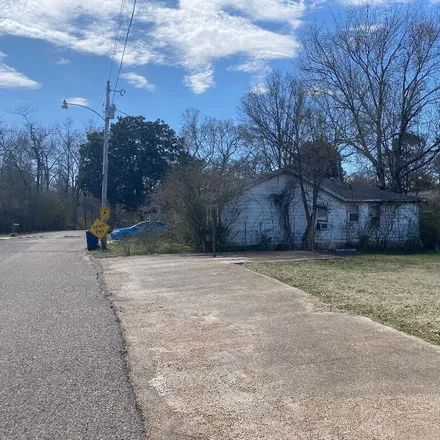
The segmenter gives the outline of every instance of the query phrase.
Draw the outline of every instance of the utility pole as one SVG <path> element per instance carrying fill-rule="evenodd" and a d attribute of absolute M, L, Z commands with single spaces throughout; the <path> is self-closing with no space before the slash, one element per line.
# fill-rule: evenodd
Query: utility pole
<path fill-rule="evenodd" d="M 104 135 L 103 154 L 103 160 L 102 183 L 102 194 L 101 207 L 104 208 L 108 207 L 107 195 L 108 191 L 108 154 L 109 132 L 110 119 L 114 119 L 111 116 L 112 109 L 110 105 L 110 81 L 107 81 L 106 88 L 106 94 L 105 117 Z M 107 249 L 107 235 L 101 239 L 102 250 Z"/>
<path fill-rule="evenodd" d="M 103 158 L 102 171 L 102 187 L 101 208 L 108 208 L 108 200 L 107 196 L 108 192 L 108 155 L 109 133 L 110 120 L 114 119 L 116 108 L 114 104 L 110 104 L 110 95 L 111 91 L 110 85 L 110 81 L 107 81 L 106 88 L 105 118 L 96 111 L 89 107 L 84 105 L 74 103 L 70 103 L 65 100 L 62 103 L 61 108 L 66 111 L 71 106 L 75 106 L 88 109 L 104 120 L 105 124 L 104 129 Z M 107 209 L 107 213 L 104 213 L 105 210 L 101 209 L 100 220 L 105 223 L 108 219 L 109 212 Z M 101 240 L 102 250 L 107 249 L 107 236 L 104 236 Z M 125 90 L 123 88 L 117 92 L 123 97 L 125 93 Z M 105 214 L 108 216 L 104 218 Z"/>

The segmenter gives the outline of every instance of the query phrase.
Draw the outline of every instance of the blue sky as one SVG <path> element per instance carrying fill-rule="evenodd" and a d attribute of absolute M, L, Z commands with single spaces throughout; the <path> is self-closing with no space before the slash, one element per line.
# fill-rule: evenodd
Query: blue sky
<path fill-rule="evenodd" d="M 181 113 L 188 107 L 198 107 L 204 115 L 222 118 L 234 118 L 240 98 L 246 89 L 253 86 L 272 68 L 290 69 L 299 48 L 297 37 L 305 23 L 310 20 L 327 23 L 331 13 L 346 7 L 364 3 L 364 0 L 138 0 L 118 88 L 126 89 L 126 94 L 115 101 L 117 108 L 130 115 L 143 115 L 148 119 L 162 118 L 175 129 L 179 129 Z M 100 119 L 82 108 L 72 108 L 63 112 L 60 107 L 63 98 L 87 105 L 102 113 L 105 83 L 109 77 L 112 54 L 115 53 L 110 81 L 115 85 L 123 45 L 133 5 L 133 0 L 3 0 L 0 15 L 0 120 L 13 121 L 16 117 L 8 111 L 27 104 L 35 109 L 34 118 L 43 123 L 57 123 L 71 116 L 77 126 Z M 386 4 L 394 1 L 375 0 L 374 4 Z M 121 10 L 121 26 L 117 32 Z"/>

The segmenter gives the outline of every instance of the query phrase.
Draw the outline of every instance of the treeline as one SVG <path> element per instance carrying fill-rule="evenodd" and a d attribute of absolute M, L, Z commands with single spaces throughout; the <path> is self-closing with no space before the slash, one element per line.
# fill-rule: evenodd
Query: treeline
<path fill-rule="evenodd" d="M 35 113 L 26 107 L 16 111 L 21 122 L 16 126 L 0 125 L 0 233 L 10 233 L 14 224 L 19 224 L 18 230 L 24 232 L 83 228 L 91 212 L 96 209 L 96 201 L 86 196 L 79 184 L 79 148 L 84 139 L 84 133 L 74 128 L 72 121 L 67 121 L 64 125 L 45 126 L 34 121 Z"/>

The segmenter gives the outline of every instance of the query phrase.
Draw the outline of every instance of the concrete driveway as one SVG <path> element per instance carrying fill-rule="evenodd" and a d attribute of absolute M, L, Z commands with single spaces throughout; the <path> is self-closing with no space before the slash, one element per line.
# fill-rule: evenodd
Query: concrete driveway
<path fill-rule="evenodd" d="M 211 440 L 370 439 L 440 439 L 440 348 L 363 318 L 328 312 L 311 296 L 267 277 L 251 272 L 241 265 L 232 264 L 235 258 L 214 259 L 203 257 L 153 256 L 114 259 L 103 261 L 105 277 L 125 333 L 132 378 L 138 399 L 146 418 L 151 440 L 207 439 Z"/>

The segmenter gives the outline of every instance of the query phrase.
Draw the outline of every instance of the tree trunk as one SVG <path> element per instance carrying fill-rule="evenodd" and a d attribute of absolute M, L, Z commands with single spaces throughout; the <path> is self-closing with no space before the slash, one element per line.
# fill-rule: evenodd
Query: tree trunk
<path fill-rule="evenodd" d="M 311 214 L 309 210 L 309 214 L 307 217 L 307 223 L 306 230 L 303 236 L 303 241 L 305 245 L 306 250 L 310 251 L 315 252 L 315 243 L 316 229 L 315 229 L 317 209 L 317 204 L 320 185 L 315 182 L 313 188 L 312 203 Z"/>

